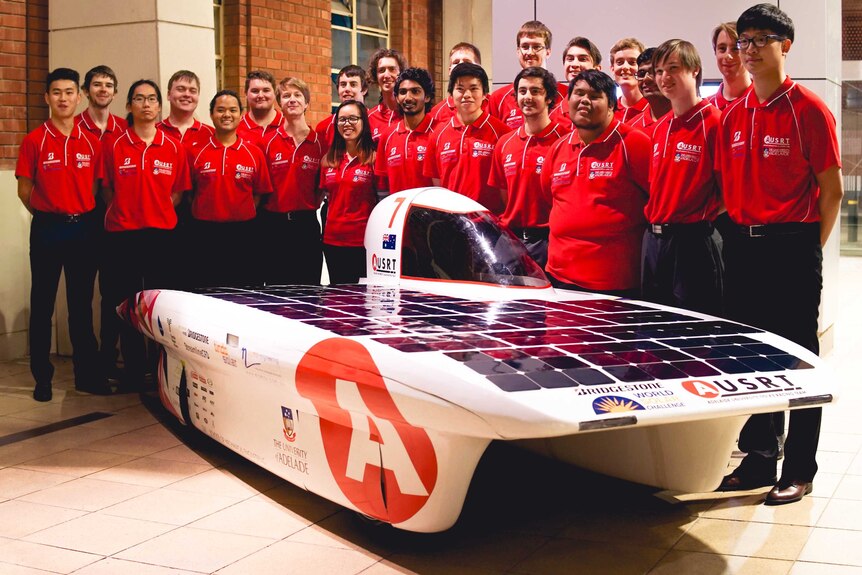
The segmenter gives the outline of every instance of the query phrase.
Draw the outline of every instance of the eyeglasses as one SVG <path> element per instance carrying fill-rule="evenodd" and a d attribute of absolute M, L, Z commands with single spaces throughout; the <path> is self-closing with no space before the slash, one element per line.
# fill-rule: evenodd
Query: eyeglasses
<path fill-rule="evenodd" d="M 542 44 L 519 44 L 519 50 L 523 53 L 538 53 L 542 51 L 546 50 L 546 46 Z"/>
<path fill-rule="evenodd" d="M 639 69 L 635 74 L 637 79 L 639 80 L 643 80 L 648 76 L 655 77 L 654 75 L 654 71 L 651 69 Z"/>
<path fill-rule="evenodd" d="M 136 104 L 140 105 L 146 102 L 150 104 L 154 104 L 158 103 L 159 99 L 156 95 L 142 96 L 144 95 L 137 95 L 132 98 L 132 102 Z"/>
<path fill-rule="evenodd" d="M 356 125 L 362 118 L 358 116 L 345 116 L 337 118 L 337 124 L 343 126 L 348 125 Z"/>
<path fill-rule="evenodd" d="M 741 35 L 736 42 L 736 46 L 738 50 L 746 50 L 752 44 L 759 48 L 763 48 L 771 41 L 783 41 L 787 39 L 785 36 L 771 34 L 767 35 L 760 35 L 750 38 Z"/>

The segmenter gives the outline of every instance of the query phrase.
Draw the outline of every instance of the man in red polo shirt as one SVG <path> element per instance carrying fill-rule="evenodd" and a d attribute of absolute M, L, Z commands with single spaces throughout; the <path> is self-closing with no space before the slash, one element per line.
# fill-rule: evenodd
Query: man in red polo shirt
<path fill-rule="evenodd" d="M 642 42 L 635 38 L 622 38 L 610 49 L 610 68 L 614 78 L 623 94 L 617 104 L 617 109 L 615 113 L 615 118 L 625 123 L 632 119 L 643 111 L 647 104 L 638 86 L 636 74 L 638 69 L 637 58 L 643 52 L 645 48 Z"/>
<path fill-rule="evenodd" d="M 250 144 L 257 145 L 261 142 L 266 142 L 283 122 L 283 116 L 276 106 L 277 92 L 273 75 L 268 72 L 260 70 L 255 70 L 248 73 L 245 82 L 245 90 L 248 110 L 243 117 L 237 130 L 237 135 Z"/>
<path fill-rule="evenodd" d="M 396 50 L 387 48 L 380 48 L 371 55 L 368 72 L 368 80 L 371 85 L 376 85 L 380 92 L 380 101 L 378 105 L 369 109 L 369 125 L 375 147 L 384 133 L 400 119 L 400 112 L 396 100 L 394 89 L 396 79 L 401 72 L 407 68 L 407 62 L 401 53 Z"/>
<path fill-rule="evenodd" d="M 408 68 L 397 77 L 394 89 L 402 119 L 381 139 L 376 156 L 375 167 L 378 189 L 394 193 L 413 188 L 432 185 L 432 179 L 423 173 L 429 139 L 432 135 L 432 120 L 429 112 L 435 92 L 433 81 L 427 70 L 416 68 Z"/>
<path fill-rule="evenodd" d="M 474 199 L 496 214 L 501 214 L 505 207 L 498 189 L 488 185 L 494 147 L 502 135 L 510 131 L 507 126 L 482 109 L 482 102 L 487 96 L 489 85 L 487 74 L 481 66 L 465 63 L 457 65 L 450 74 L 449 87 L 457 108 L 457 115 L 436 129 L 429 141 L 427 156 L 429 160 L 424 163 L 423 173 L 444 187 Z"/>
<path fill-rule="evenodd" d="M 114 138 L 128 126 L 125 119 L 110 112 L 109 107 L 118 91 L 118 84 L 116 76 L 112 69 L 105 65 L 99 65 L 89 70 L 85 75 L 84 82 L 81 87 L 88 99 L 88 107 L 75 118 L 76 123 L 79 123 L 99 140 Z"/>
<path fill-rule="evenodd" d="M 323 258 L 320 226 L 316 212 L 321 202 L 319 183 L 321 161 L 328 147 L 322 136 L 310 128 L 305 118 L 311 95 L 307 84 L 298 78 L 284 78 L 279 85 L 280 102 L 285 121 L 263 148 L 274 192 L 267 195 L 258 213 L 262 239 L 261 251 L 265 253 L 259 274 L 267 285 L 287 284 L 320 284 Z M 295 250 L 272 250 L 272 246 L 296 246 Z M 350 80 L 360 81 L 358 76 L 349 76 Z M 364 75 L 362 68 L 355 67 Z"/>
<path fill-rule="evenodd" d="M 356 65 L 348 65 L 341 69 L 338 74 L 336 87 L 340 102 L 352 100 L 364 102 L 368 89 L 367 73 L 364 69 Z M 315 126 L 315 131 L 326 147 L 331 146 L 335 129 L 334 119 L 334 114 L 327 117 Z"/>
<path fill-rule="evenodd" d="M 584 70 L 591 69 L 601 70 L 601 53 L 597 46 L 586 37 L 574 37 L 568 43 L 563 53 L 562 58 L 566 80 L 558 85 L 558 91 L 561 96 L 560 100 L 550 113 L 550 118 L 556 122 L 568 132 L 573 129 L 568 109 L 568 86 L 572 79 Z"/>
<path fill-rule="evenodd" d="M 202 146 L 206 145 L 214 134 L 213 128 L 197 120 L 194 116 L 199 102 L 200 80 L 194 72 L 187 70 L 181 70 L 174 73 L 168 81 L 167 99 L 170 105 L 169 117 L 158 123 L 157 127 L 173 138 L 181 142 L 193 157 Z"/>
<path fill-rule="evenodd" d="M 546 156 L 541 177 L 542 190 L 552 204 L 549 221 L 550 235 L 546 270 L 556 287 L 634 297 L 639 294 L 640 274 L 640 246 L 645 225 L 643 210 L 647 198 L 650 142 L 646 135 L 615 119 L 616 83 L 601 71 L 587 70 L 576 76 L 569 99 L 570 116 L 577 130 L 556 142 Z"/>
<path fill-rule="evenodd" d="M 776 333 L 818 353 L 818 314 L 822 285 L 822 246 L 827 242 L 838 215 L 843 189 L 835 120 L 826 105 L 812 92 L 792 81 L 785 71 L 785 58 L 794 41 L 793 21 L 773 4 L 760 4 L 746 10 L 737 20 L 738 46 L 744 65 L 753 78 L 753 88 L 728 106 L 722 115 L 718 138 L 717 166 L 723 185 L 724 200 L 735 230 L 724 237 L 726 309 L 732 318 Z M 768 505 L 795 502 L 812 491 L 822 410 L 818 407 L 791 411 L 781 477 L 776 484 L 777 434 L 772 413 L 752 416 L 740 435 L 739 449 L 748 453 L 738 468 L 723 480 L 719 490 L 739 490 L 775 484 L 765 500 Z"/>
<path fill-rule="evenodd" d="M 637 73 L 638 85 L 645 99 L 648 103 L 643 112 L 626 122 L 631 126 L 641 130 L 651 137 L 656 126 L 656 121 L 671 110 L 671 102 L 662 93 L 656 83 L 653 62 L 653 56 L 656 48 L 649 48 L 637 57 L 638 69 Z"/>
<path fill-rule="evenodd" d="M 481 65 L 481 54 L 478 48 L 472 44 L 465 42 L 461 42 L 456 44 L 450 49 L 448 74 L 457 65 L 464 62 Z M 438 124 L 446 122 L 456 114 L 456 107 L 450 93 L 446 98 L 435 104 L 429 113 L 433 123 Z M 483 102 L 483 109 L 487 109 L 489 102 L 487 99 Z"/>
<path fill-rule="evenodd" d="M 643 237 L 642 296 L 646 300 L 716 315 L 722 312 L 721 292 L 723 269 L 720 253 L 713 236 L 713 222 L 720 208 L 719 188 L 713 170 L 716 141 L 720 112 L 697 94 L 703 73 L 700 58 L 694 46 L 687 41 L 675 39 L 664 42 L 654 52 L 655 81 L 672 106 L 672 113 L 662 116 L 654 126 L 649 200 L 644 210 L 648 225 Z"/>
<path fill-rule="evenodd" d="M 718 69 L 722 76 L 722 81 L 716 93 L 707 99 L 720 110 L 724 110 L 731 102 L 740 97 L 746 92 L 751 84 L 751 77 L 742 63 L 740 52 L 736 45 L 738 37 L 735 22 L 728 22 L 718 25 L 712 32 L 712 43 Z"/>
<path fill-rule="evenodd" d="M 492 169 L 488 184 L 501 190 L 505 208 L 500 220 L 522 240 L 535 261 L 543 268 L 547 261 L 548 223 L 550 204 L 541 192 L 541 175 L 546 155 L 551 145 L 567 132 L 548 116 L 558 97 L 556 78 L 544 68 L 528 67 L 520 72 L 514 82 L 518 105 L 525 120 L 524 125 L 502 137 L 494 150 Z"/>
<path fill-rule="evenodd" d="M 535 20 L 526 22 L 521 26 L 516 36 L 516 50 L 521 68 L 532 67 L 546 67 L 551 51 L 552 34 L 549 28 L 541 22 Z M 513 84 L 507 84 L 494 91 L 490 96 L 490 104 L 489 111 L 493 117 L 504 122 L 510 130 L 523 126 L 524 120 L 516 100 Z"/>
<path fill-rule="evenodd" d="M 51 323 L 61 271 L 65 274 L 70 336 L 73 348 L 73 360 L 76 389 L 97 394 L 112 393 L 99 369 L 97 342 L 94 335 L 91 306 L 96 269 L 95 246 L 100 223 L 96 214 L 94 193 L 100 153 L 99 141 L 75 122 L 74 113 L 80 100 L 79 73 L 67 68 L 57 68 L 47 75 L 45 100 L 51 110 L 51 118 L 25 137 L 21 145 L 15 173 L 19 199 L 33 216 L 30 234 L 31 285 L 29 326 L 30 366 L 35 382 L 33 398 L 43 402 L 52 400 L 52 380 L 54 369 L 50 359 L 52 332 Z"/>

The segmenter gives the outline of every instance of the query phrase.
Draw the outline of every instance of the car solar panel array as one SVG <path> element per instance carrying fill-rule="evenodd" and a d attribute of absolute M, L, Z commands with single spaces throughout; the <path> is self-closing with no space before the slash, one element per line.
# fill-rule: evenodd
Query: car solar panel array
<path fill-rule="evenodd" d="M 812 368 L 808 363 L 782 350 L 746 336 L 762 330 L 720 319 L 705 320 L 624 300 L 595 299 L 569 302 L 551 302 L 531 299 L 505 302 L 482 302 L 391 287 L 350 285 L 346 286 L 280 286 L 251 290 L 221 288 L 201 290 L 197 293 L 269 312 L 347 337 L 369 336 L 372 340 L 406 353 L 439 352 L 466 365 L 505 391 L 515 391 L 708 377 L 755 372 L 767 372 Z"/>

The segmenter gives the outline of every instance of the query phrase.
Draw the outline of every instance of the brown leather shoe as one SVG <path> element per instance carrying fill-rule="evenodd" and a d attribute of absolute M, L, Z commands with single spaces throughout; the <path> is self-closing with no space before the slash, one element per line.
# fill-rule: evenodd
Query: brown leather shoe
<path fill-rule="evenodd" d="M 750 490 L 775 484 L 777 480 L 777 475 L 768 476 L 767 474 L 760 475 L 751 473 L 737 473 L 738 469 L 726 476 L 725 476 L 716 491 L 722 492 Z"/>
<path fill-rule="evenodd" d="M 772 489 L 767 495 L 764 503 L 767 505 L 781 505 L 795 502 L 800 500 L 806 495 L 810 494 L 813 490 L 813 482 L 808 482 L 797 480 L 793 480 L 788 483 L 781 482 Z"/>

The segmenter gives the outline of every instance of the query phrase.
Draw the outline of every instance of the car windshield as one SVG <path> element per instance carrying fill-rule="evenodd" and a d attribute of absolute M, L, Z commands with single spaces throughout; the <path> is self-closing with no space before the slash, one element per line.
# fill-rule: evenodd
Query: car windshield
<path fill-rule="evenodd" d="M 453 213 L 421 206 L 411 206 L 405 221 L 402 249 L 402 277 L 478 282 L 508 286 L 547 287 L 549 282 L 542 269 L 529 255 L 522 243 L 494 217 L 487 212 Z"/>

